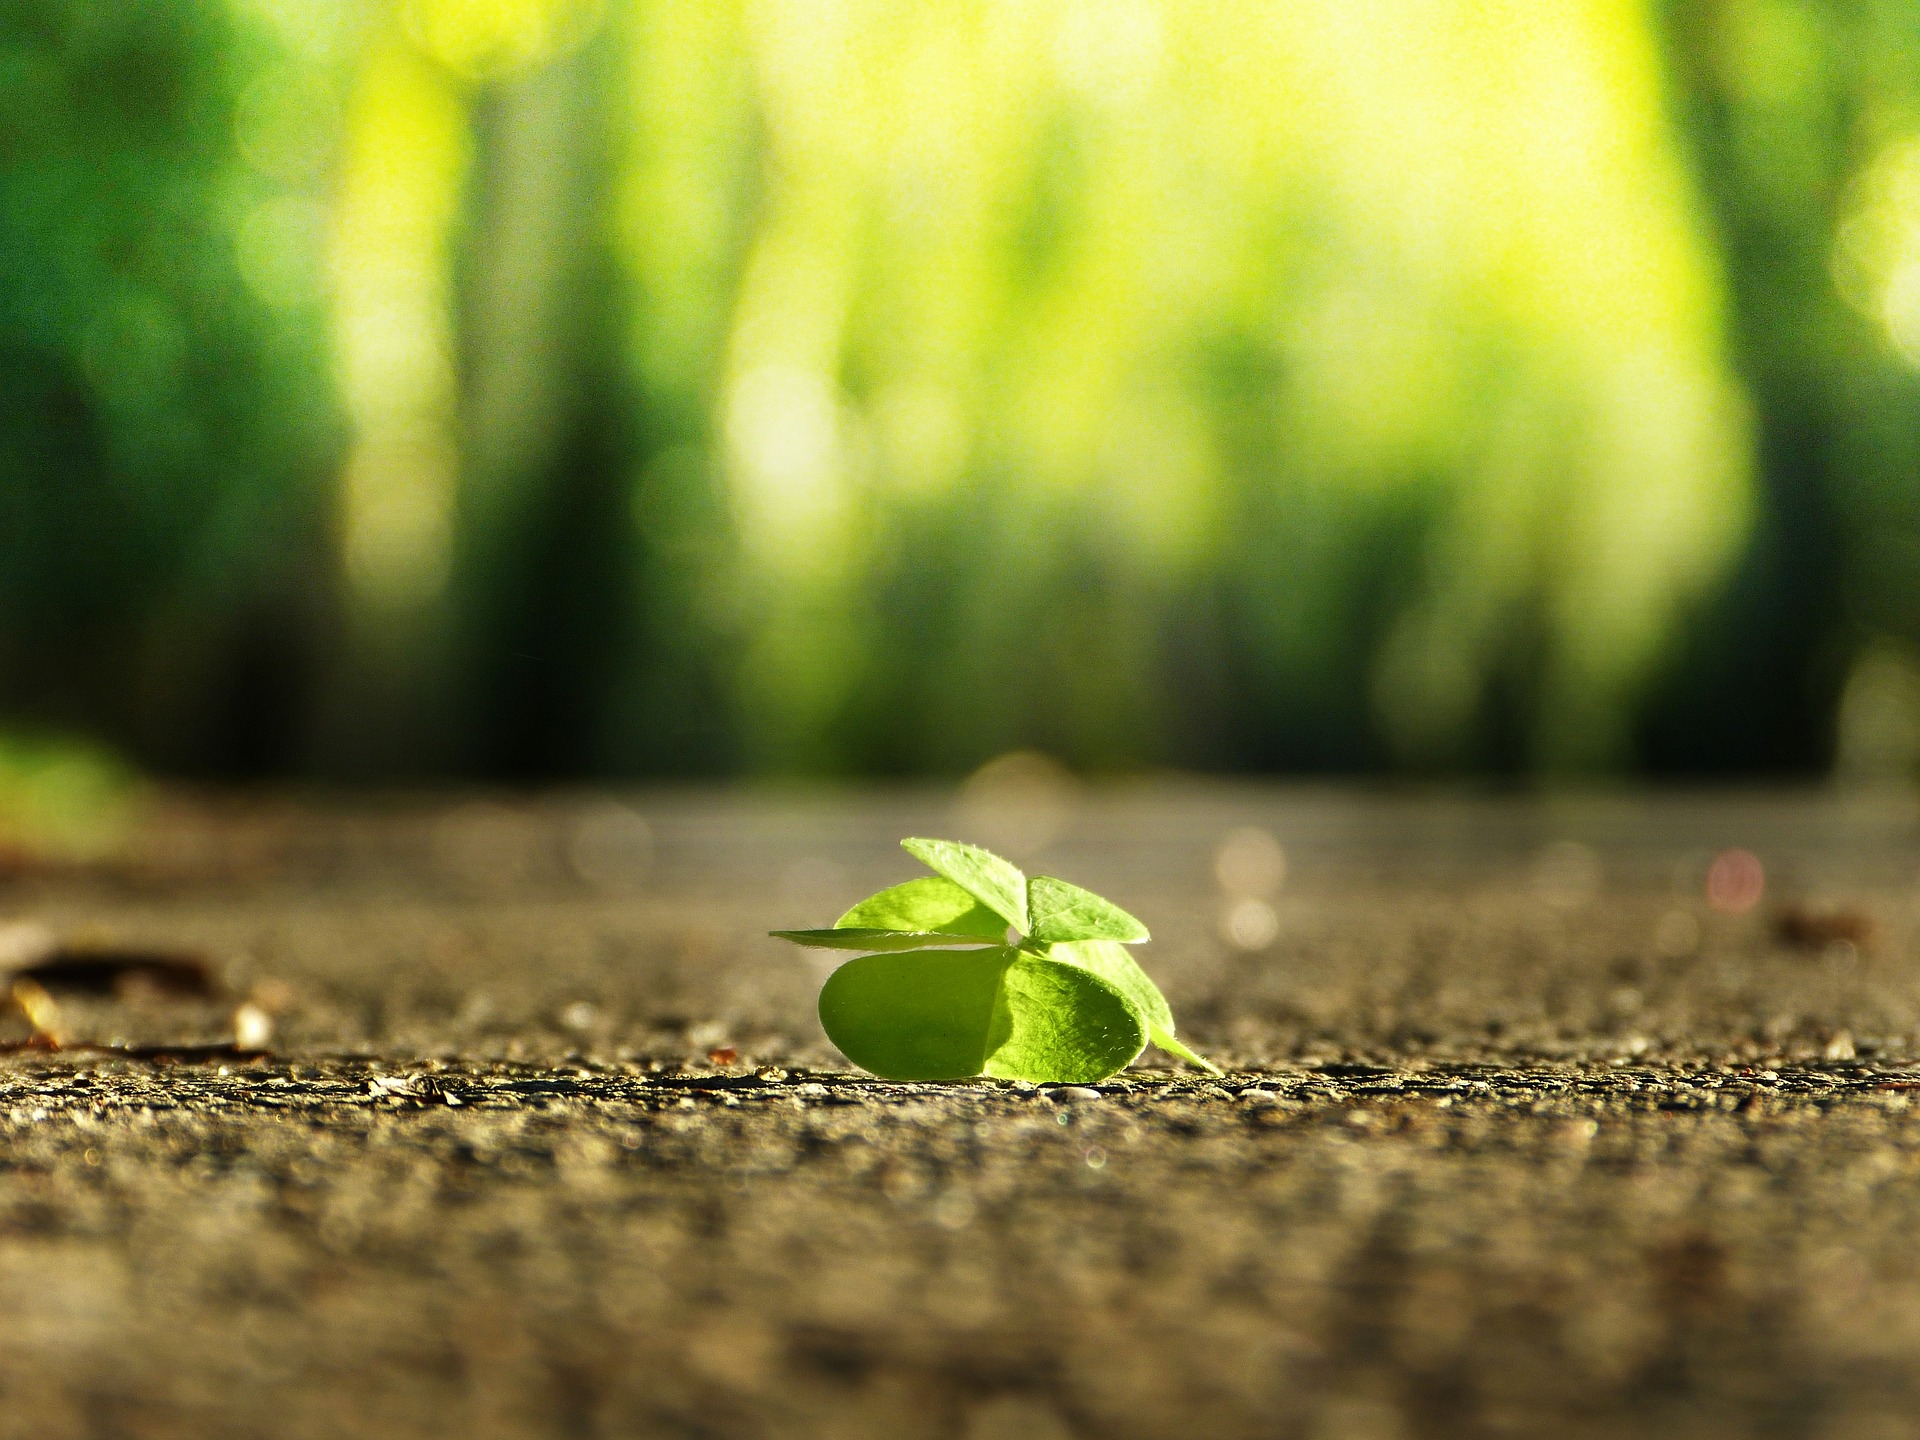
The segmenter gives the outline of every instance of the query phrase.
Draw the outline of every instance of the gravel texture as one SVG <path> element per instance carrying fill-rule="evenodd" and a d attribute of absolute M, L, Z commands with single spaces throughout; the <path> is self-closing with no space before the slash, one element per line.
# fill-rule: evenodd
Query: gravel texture
<path fill-rule="evenodd" d="M 1048 786 L 989 796 L 671 794 L 394 804 L 168 800 L 111 863 L 14 865 L 0 880 L 0 959 L 30 978 L 0 1078 L 0 1434 L 27 1436 L 930 1436 L 969 1440 L 1184 1436 L 1388 1440 L 1463 1436 L 1920 1438 L 1920 824 L 1907 801 L 1771 796 L 1503 800 L 1162 784 L 1089 794 Z M 763 938 L 767 927 L 824 923 L 859 894 L 915 872 L 891 841 L 912 832 L 979 838 L 1110 895 L 1156 928 L 1142 959 L 1166 986 L 1187 1037 L 1230 1068 L 1218 1081 L 1153 1060 L 1100 1087 L 887 1084 L 846 1070 L 811 1018 L 825 960 Z M 1713 857 L 1737 846 L 1765 865 L 1766 895 L 1739 914 L 1706 903 Z M 135 960 L 118 988 L 76 990 L 74 966 Z"/>

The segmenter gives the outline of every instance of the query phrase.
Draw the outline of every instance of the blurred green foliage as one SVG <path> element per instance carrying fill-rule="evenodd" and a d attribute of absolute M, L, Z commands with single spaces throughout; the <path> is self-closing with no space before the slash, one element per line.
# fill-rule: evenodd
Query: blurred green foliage
<path fill-rule="evenodd" d="M 102 4 L 92 0 L 8 0 L 0 9 L 0 597 L 0 706 L 81 727 L 96 727 L 188 763 L 246 764 L 253 752 L 222 711 L 240 687 L 249 627 L 282 602 L 292 566 L 326 561 L 315 532 L 337 457 L 316 286 L 303 298 L 262 293 L 256 271 L 312 272 L 310 256 L 266 252 L 312 240 L 273 231 L 315 225 L 318 216 L 286 206 L 286 184 L 247 159 L 244 108 L 284 58 L 267 28 L 247 23 L 219 0 Z"/>
<path fill-rule="evenodd" d="M 1880 655 L 1896 654 L 1912 676 L 1911 644 L 1920 637 L 1920 287 L 1920 26 L 1905 0 L 1741 0 L 1737 3 L 1668 6 L 1665 21 L 1679 115 L 1707 203 L 1709 232 L 1723 253 L 1735 363 L 1754 416 L 1760 503 L 1755 530 L 1734 572 L 1676 649 L 1646 722 L 1646 755 L 1653 763 L 1689 769 L 1760 772 L 1818 766 L 1847 736 L 1836 734 L 1836 713 L 1851 676 L 1870 685 Z"/>
<path fill-rule="evenodd" d="M 109 853 L 120 844 L 136 810 L 139 791 L 135 776 L 118 758 L 96 746 L 52 736 L 16 734 L 0 737 L 0 856 L 9 861 L 21 853 L 32 857 L 89 860 Z"/>
<path fill-rule="evenodd" d="M 1920 38 L 1898 0 L 1442 5 L 1389 0 L 860 3 L 689 0 L 0 0 L 0 717 L 88 730 L 165 769 L 367 776 L 954 772 L 1021 745 L 1089 766 L 1343 772 L 1813 772 L 1851 754 L 1864 774 L 1920 763 L 1920 530 Z"/>

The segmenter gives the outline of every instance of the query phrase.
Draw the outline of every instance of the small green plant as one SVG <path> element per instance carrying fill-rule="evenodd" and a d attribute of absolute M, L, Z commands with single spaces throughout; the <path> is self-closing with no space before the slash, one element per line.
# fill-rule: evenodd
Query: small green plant
<path fill-rule="evenodd" d="M 854 1063 L 887 1079 L 939 1080 L 981 1076 L 1046 1083 L 1086 1083 L 1104 1079 L 1129 1065 L 1149 1043 L 1215 1075 L 1219 1070 L 1176 1039 L 1173 1017 L 1163 994 L 1124 947 L 1150 939 L 1140 921 L 1096 894 L 1052 877 L 1027 877 L 1011 863 L 981 848 L 945 840 L 908 838 L 901 845 L 936 873 L 888 888 L 852 907 L 830 929 L 771 932 L 777 937 L 807 946 L 869 952 L 840 966 L 823 986 L 818 1010 L 828 1037 Z"/>

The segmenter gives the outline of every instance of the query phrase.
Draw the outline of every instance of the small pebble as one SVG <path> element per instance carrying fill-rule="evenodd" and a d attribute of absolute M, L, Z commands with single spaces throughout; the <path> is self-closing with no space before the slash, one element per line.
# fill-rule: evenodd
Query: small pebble
<path fill-rule="evenodd" d="M 794 1093 L 799 1096 L 809 1098 L 825 1098 L 829 1093 L 827 1087 L 818 1083 L 807 1083 L 795 1087 Z"/>
<path fill-rule="evenodd" d="M 1046 1093 L 1059 1100 L 1073 1102 L 1096 1102 L 1103 1098 L 1101 1092 L 1086 1086 L 1064 1086 L 1053 1088 Z"/>
<path fill-rule="evenodd" d="M 1251 1105 L 1269 1105 L 1277 1103 L 1279 1098 L 1275 1092 L 1266 1089 L 1248 1088 L 1239 1092 L 1237 1098 L 1239 1103 Z"/>

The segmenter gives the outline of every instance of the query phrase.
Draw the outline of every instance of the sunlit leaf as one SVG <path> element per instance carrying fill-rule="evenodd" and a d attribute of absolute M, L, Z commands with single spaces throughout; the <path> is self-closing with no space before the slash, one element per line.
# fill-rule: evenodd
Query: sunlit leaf
<path fill-rule="evenodd" d="M 1028 937 L 1041 944 L 1094 940 L 1136 943 L 1150 939 L 1148 929 L 1133 916 L 1093 892 L 1052 877 L 1037 876 L 1028 881 L 1027 900 L 1031 924 Z"/>
<path fill-rule="evenodd" d="M 1142 1052 L 1147 1040 L 1147 1024 L 1137 1008 L 1116 988 L 1090 970 L 1022 953 L 1002 976 L 1002 1004 L 1009 1021 L 1008 1032 L 988 1057 L 982 1073 L 998 1078 L 1048 1083 L 1087 1083 L 1102 1080 L 1125 1068 Z"/>
<path fill-rule="evenodd" d="M 1163 1050 L 1210 1073 L 1220 1074 L 1218 1068 L 1175 1038 L 1175 1022 L 1165 996 L 1124 946 L 1105 939 L 1070 943 L 1057 943 L 1047 948 L 1048 958 L 1087 968 L 1125 995 L 1147 1022 L 1152 1043 Z"/>
<path fill-rule="evenodd" d="M 818 1013 L 829 1036 L 854 1063 L 890 1079 L 928 1080 L 984 1076 L 1055 1083 L 1103 1079 L 1130 1064 L 1149 1040 L 1181 1059 L 1218 1074 L 1214 1067 L 1175 1038 L 1173 1017 L 1164 996 L 1121 944 L 1147 939 L 1146 926 L 1096 894 L 1047 876 L 1028 883 L 1016 867 L 983 849 L 955 842 L 915 838 L 901 844 L 939 874 L 889 887 L 846 911 L 833 929 L 771 932 L 799 944 L 870 952 L 836 969 L 821 991 Z M 1008 924 L 1024 930 L 1030 918 L 1033 931 L 1016 946 L 1002 944 Z"/>
<path fill-rule="evenodd" d="M 1149 1029 L 1149 1038 L 1155 1046 L 1209 1074 L 1218 1075 L 1223 1073 L 1219 1067 L 1178 1040 L 1171 1030 L 1154 1026 Z"/>
<path fill-rule="evenodd" d="M 984 849 L 958 842 L 921 838 L 909 838 L 902 841 L 902 847 L 940 875 L 954 882 L 1023 933 L 1029 930 L 1025 876 L 1016 866 Z"/>
<path fill-rule="evenodd" d="M 827 979 L 818 1001 L 819 1018 L 830 1040 L 857 1065 L 884 1078 L 900 1080 L 941 1080 L 979 1076 L 994 1046 L 993 1033 L 1003 974 L 1011 963 L 1012 951 L 999 947 L 985 950 L 916 952 L 870 955 L 846 962 Z"/>
<path fill-rule="evenodd" d="M 1174 1026 L 1171 1011 L 1162 993 L 1125 947 L 1110 941 L 1097 940 L 1054 944 L 1045 949 L 1047 958 L 1082 967 L 1098 975 L 1126 995 L 1150 1025 L 1171 1032 Z"/>
<path fill-rule="evenodd" d="M 999 941 L 1004 939 L 1008 920 L 977 901 L 965 888 L 941 876 L 919 878 L 888 888 L 852 907 L 834 923 L 840 928 L 977 936 Z"/>
<path fill-rule="evenodd" d="M 978 946 L 997 942 L 1004 931 L 1003 925 L 991 942 L 984 936 L 863 928 L 841 928 L 768 932 L 773 936 L 807 947 L 856 951 L 902 951 L 941 946 Z"/>
<path fill-rule="evenodd" d="M 863 956 L 840 967 L 822 989 L 818 1013 L 830 1039 L 853 1062 L 885 1078 L 904 1080 L 958 1079 L 982 1074 L 1045 1083 L 1085 1083 L 1106 1078 L 1128 1065 L 1146 1044 L 1148 1025 L 1121 991 L 1088 969 L 1005 947 L 966 951 L 930 951 Z"/>

